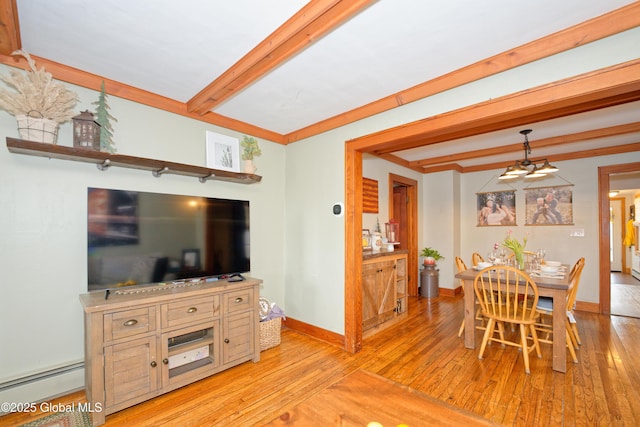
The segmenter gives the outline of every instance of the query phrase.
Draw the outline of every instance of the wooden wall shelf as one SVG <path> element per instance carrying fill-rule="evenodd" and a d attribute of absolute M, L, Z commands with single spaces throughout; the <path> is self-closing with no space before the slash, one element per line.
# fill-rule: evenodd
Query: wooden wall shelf
<path fill-rule="evenodd" d="M 99 170 L 105 170 L 111 167 L 123 167 L 151 171 L 155 177 L 159 177 L 164 174 L 175 174 L 196 177 L 203 183 L 209 180 L 227 181 L 244 184 L 253 184 L 261 181 L 262 177 L 254 174 L 232 172 L 185 164 L 137 157 L 118 154 L 113 154 L 89 150 L 16 139 L 6 137 L 8 150 L 13 153 L 96 164 Z"/>

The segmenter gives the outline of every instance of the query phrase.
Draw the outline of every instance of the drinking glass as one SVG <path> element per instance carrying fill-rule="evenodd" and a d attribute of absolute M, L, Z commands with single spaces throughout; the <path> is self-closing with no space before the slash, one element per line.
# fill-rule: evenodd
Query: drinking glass
<path fill-rule="evenodd" d="M 543 261 L 546 254 L 546 253 L 545 249 L 539 249 L 536 254 L 540 262 L 542 262 Z"/>
<path fill-rule="evenodd" d="M 506 254 L 506 249 L 502 248 L 500 249 L 499 250 L 498 257 L 500 258 L 501 264 L 505 264 Z"/>
<path fill-rule="evenodd" d="M 496 252 L 492 251 L 488 253 L 488 260 L 493 264 L 494 264 L 497 257 L 497 256 Z"/>

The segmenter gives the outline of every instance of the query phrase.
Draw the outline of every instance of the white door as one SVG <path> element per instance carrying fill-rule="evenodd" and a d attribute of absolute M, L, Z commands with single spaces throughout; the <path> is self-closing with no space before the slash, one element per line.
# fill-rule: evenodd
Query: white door
<path fill-rule="evenodd" d="M 624 213 L 622 212 L 621 201 L 620 199 L 612 199 L 610 202 L 610 236 L 611 240 L 610 247 L 610 253 L 611 271 L 622 272 L 622 255 L 621 251 L 622 247 Z"/>

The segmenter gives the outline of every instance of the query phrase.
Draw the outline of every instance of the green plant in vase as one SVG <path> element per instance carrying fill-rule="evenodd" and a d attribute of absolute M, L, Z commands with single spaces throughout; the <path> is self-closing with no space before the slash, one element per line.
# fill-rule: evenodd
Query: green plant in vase
<path fill-rule="evenodd" d="M 509 230 L 505 239 L 502 243 L 502 246 L 511 250 L 514 254 L 517 266 L 520 270 L 524 270 L 524 251 L 526 246 L 527 240 L 526 234 L 522 242 L 519 241 L 511 236 L 512 230 Z"/>
<path fill-rule="evenodd" d="M 245 172 L 250 173 L 254 173 L 257 169 L 253 164 L 253 159 L 261 155 L 262 154 L 256 138 L 252 137 L 244 136 L 240 143 L 243 150 L 241 156 L 245 163 Z"/>
<path fill-rule="evenodd" d="M 429 247 L 425 247 L 422 251 L 420 255 L 424 257 L 424 265 L 435 265 L 438 260 L 444 259 L 444 255 L 443 257 L 437 250 Z"/>

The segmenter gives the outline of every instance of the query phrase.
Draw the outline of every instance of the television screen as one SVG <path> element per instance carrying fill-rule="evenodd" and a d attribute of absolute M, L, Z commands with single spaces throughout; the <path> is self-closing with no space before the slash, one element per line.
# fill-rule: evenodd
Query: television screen
<path fill-rule="evenodd" d="M 88 239 L 88 290 L 93 291 L 125 286 L 131 286 L 188 279 L 198 277 L 218 277 L 235 273 L 242 273 L 250 271 L 250 251 L 249 202 L 245 201 L 96 188 L 88 188 L 87 207 L 88 217 L 87 235 Z"/>

